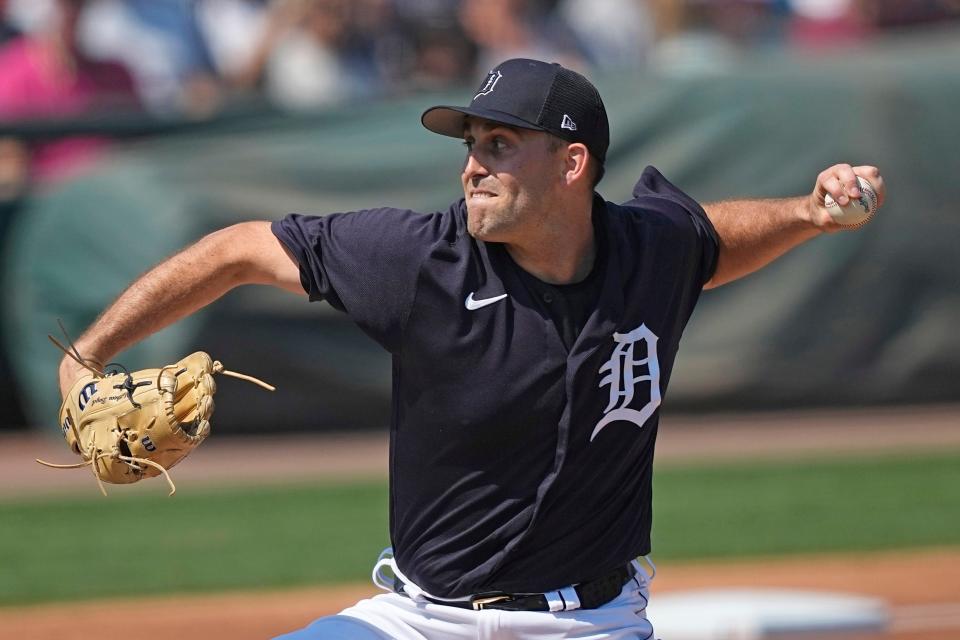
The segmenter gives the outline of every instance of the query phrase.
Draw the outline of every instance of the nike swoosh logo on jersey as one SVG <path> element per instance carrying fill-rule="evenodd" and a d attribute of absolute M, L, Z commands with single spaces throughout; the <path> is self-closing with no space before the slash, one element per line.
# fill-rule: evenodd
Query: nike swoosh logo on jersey
<path fill-rule="evenodd" d="M 473 311 L 497 302 L 509 296 L 506 293 L 495 297 L 477 300 L 474 299 L 474 292 L 471 292 L 465 300 L 465 305 L 466 309 Z"/>

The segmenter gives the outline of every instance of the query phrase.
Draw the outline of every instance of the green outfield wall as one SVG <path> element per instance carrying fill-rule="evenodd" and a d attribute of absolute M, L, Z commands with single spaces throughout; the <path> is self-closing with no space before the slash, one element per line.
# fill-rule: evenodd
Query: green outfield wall
<path fill-rule="evenodd" d="M 875 221 L 859 232 L 835 234 L 802 247 L 759 273 L 704 295 L 684 337 L 665 407 L 677 411 L 960 401 L 960 125 L 960 33 L 953 31 L 885 41 L 871 49 L 841 51 L 800 59 L 780 55 L 746 62 L 731 72 L 699 76 L 619 75 L 596 78 L 610 115 L 612 135 L 608 169 L 599 191 L 610 200 L 626 200 L 644 165 L 651 164 L 699 200 L 796 195 L 809 192 L 818 172 L 836 161 L 880 165 L 889 186 L 889 201 Z M 117 134 L 116 153 L 88 174 L 28 198 L 8 220 L 0 264 L 5 290 L 1 317 L 8 395 L 19 399 L 28 422 L 55 428 L 57 353 L 46 340 L 59 318 L 78 333 L 130 280 L 179 247 L 222 225 L 253 218 L 275 219 L 289 212 L 324 213 L 384 205 L 432 211 L 458 198 L 462 149 L 455 141 L 427 133 L 417 122 L 425 106 L 468 100 L 468 88 L 439 94 L 409 96 L 303 117 L 264 112 L 230 114 L 213 123 L 165 123 L 131 120 L 60 124 Z M 224 382 L 218 395 L 218 429 L 222 432 L 383 427 L 388 419 L 390 359 L 343 317 L 322 304 L 310 305 L 287 293 L 253 287 L 232 293 L 202 313 L 121 356 L 127 367 L 153 366 L 203 347 L 236 370 L 249 371 L 278 385 L 274 396 Z M 20 136 L 42 135 L 37 125 L 19 130 Z M 18 133 L 10 123 L 0 133 Z"/>

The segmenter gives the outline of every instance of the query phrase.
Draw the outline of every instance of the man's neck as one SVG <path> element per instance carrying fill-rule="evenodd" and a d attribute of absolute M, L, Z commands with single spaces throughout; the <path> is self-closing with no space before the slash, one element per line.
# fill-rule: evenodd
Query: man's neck
<path fill-rule="evenodd" d="M 596 257 L 596 243 L 592 218 L 592 207 L 589 203 L 585 212 L 582 208 L 577 215 L 558 216 L 560 222 L 539 229 L 537 233 L 527 241 L 505 243 L 507 251 L 516 264 L 539 280 L 552 284 L 569 284 L 582 281 L 591 273 Z"/>

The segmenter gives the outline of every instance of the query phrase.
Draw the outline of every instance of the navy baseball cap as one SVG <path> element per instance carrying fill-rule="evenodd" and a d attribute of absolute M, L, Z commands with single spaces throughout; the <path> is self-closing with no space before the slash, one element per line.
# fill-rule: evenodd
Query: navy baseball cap
<path fill-rule="evenodd" d="M 440 105 L 426 110 L 421 117 L 421 122 L 428 129 L 439 134 L 463 139 L 465 116 L 474 116 L 515 127 L 548 132 L 566 141 L 584 144 L 602 166 L 609 143 L 609 127 L 605 108 L 598 91 L 585 77 L 556 63 L 550 63 L 529 59 L 511 59 L 502 63 L 489 72 L 468 107 Z"/>

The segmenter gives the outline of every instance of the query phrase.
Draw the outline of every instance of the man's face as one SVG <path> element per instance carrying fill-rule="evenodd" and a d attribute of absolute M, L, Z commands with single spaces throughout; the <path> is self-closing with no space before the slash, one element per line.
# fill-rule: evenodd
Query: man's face
<path fill-rule="evenodd" d="M 563 146 L 552 144 L 550 135 L 542 132 L 511 127 L 469 116 L 465 122 L 464 137 L 467 153 L 461 178 L 468 211 L 468 231 L 476 239 L 491 242 L 514 242 L 533 231 L 553 205 L 553 198 L 560 185 L 563 171 Z"/>

